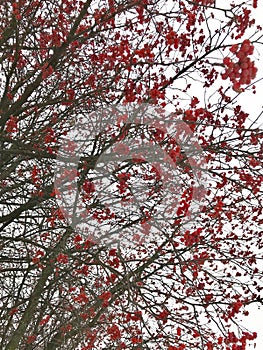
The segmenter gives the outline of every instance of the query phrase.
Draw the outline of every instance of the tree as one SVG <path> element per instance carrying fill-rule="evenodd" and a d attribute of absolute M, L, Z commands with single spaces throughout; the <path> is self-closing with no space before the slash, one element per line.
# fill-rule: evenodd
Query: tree
<path fill-rule="evenodd" d="M 152 0 L 134 1 L 8 0 L 0 3 L 1 87 L 1 257 L 1 315 L 0 319 L 1 348 L 6 350 L 23 349 L 172 349 L 245 349 L 247 343 L 257 335 L 243 328 L 240 317 L 247 314 L 246 305 L 261 301 L 262 273 L 260 266 L 262 243 L 262 130 L 259 123 L 261 114 L 249 116 L 237 99 L 255 92 L 257 67 L 254 62 L 262 40 L 262 28 L 254 23 L 251 10 L 257 7 L 257 0 L 222 4 L 213 0 L 180 1 Z M 77 226 L 68 221 L 67 214 L 78 207 L 64 208 L 65 194 L 74 190 L 75 183 L 85 217 Z M 81 122 L 85 133 L 90 130 L 83 154 L 73 162 L 75 147 L 80 146 L 81 130 Z M 80 132 L 72 141 L 68 136 L 72 130 Z M 82 215 L 74 213 L 70 219 L 77 219 Z M 165 114 L 164 109 L 170 107 L 171 113 Z"/>

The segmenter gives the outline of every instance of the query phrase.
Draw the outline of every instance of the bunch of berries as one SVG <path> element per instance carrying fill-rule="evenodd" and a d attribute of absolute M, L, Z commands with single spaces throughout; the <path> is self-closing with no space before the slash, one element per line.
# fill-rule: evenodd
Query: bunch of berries
<path fill-rule="evenodd" d="M 257 68 L 255 67 L 254 62 L 250 60 L 248 56 L 253 54 L 254 48 L 248 39 L 243 41 L 239 49 L 239 44 L 234 44 L 230 49 L 231 52 L 234 53 L 238 60 L 236 63 L 228 57 L 224 58 L 223 62 L 227 67 L 225 71 L 222 75 L 222 79 L 226 80 L 228 77 L 233 84 L 233 90 L 237 92 L 242 92 L 243 90 L 240 85 L 246 85 L 250 84 L 255 77 L 257 72 Z"/>

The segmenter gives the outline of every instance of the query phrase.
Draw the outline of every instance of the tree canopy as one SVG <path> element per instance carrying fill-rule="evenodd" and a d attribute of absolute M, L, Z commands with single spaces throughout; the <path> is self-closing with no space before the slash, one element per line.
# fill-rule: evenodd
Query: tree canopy
<path fill-rule="evenodd" d="M 255 302 L 262 302 L 262 190 L 262 111 L 250 113 L 250 106 L 242 103 L 252 94 L 258 94 L 257 84 L 261 79 L 258 72 L 263 29 L 252 19 L 258 1 L 174 0 L 7 0 L 0 3 L 0 140 L 1 144 L 0 207 L 0 348 L 7 350 L 165 349 L 170 350 L 245 350 L 256 337 L 256 333 L 243 327 L 242 320 L 248 313 L 246 306 Z"/>

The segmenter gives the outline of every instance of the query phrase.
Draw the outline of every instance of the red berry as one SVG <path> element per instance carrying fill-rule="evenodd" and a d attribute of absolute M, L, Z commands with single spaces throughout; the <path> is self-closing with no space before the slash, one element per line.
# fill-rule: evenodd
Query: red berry
<path fill-rule="evenodd" d="M 230 50 L 232 53 L 236 53 L 238 49 L 238 45 L 236 44 L 232 45 L 232 47 L 230 49 Z"/>

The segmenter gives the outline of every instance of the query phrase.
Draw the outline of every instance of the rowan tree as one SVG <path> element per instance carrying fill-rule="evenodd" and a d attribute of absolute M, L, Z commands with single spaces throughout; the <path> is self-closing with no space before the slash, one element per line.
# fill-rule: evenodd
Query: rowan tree
<path fill-rule="evenodd" d="M 1 310 L 0 319 L 1 349 L 9 350 L 38 349 L 165 349 L 169 350 L 206 349 L 244 350 L 257 334 L 243 327 L 242 318 L 248 313 L 245 306 L 262 300 L 262 207 L 262 137 L 261 114 L 252 114 L 239 102 L 255 92 L 261 78 L 256 74 L 262 40 L 262 28 L 256 24 L 252 14 L 257 7 L 257 0 L 225 2 L 211 0 L 179 1 L 157 0 L 56 0 L 8 0 L 0 2 L 1 89 L 1 181 L 0 292 Z M 66 193 L 70 196 L 76 189 L 79 203 L 68 209 L 62 204 Z M 74 158 L 77 149 L 84 144 L 82 155 Z M 72 131 L 78 132 L 73 141 L 68 137 Z"/>

